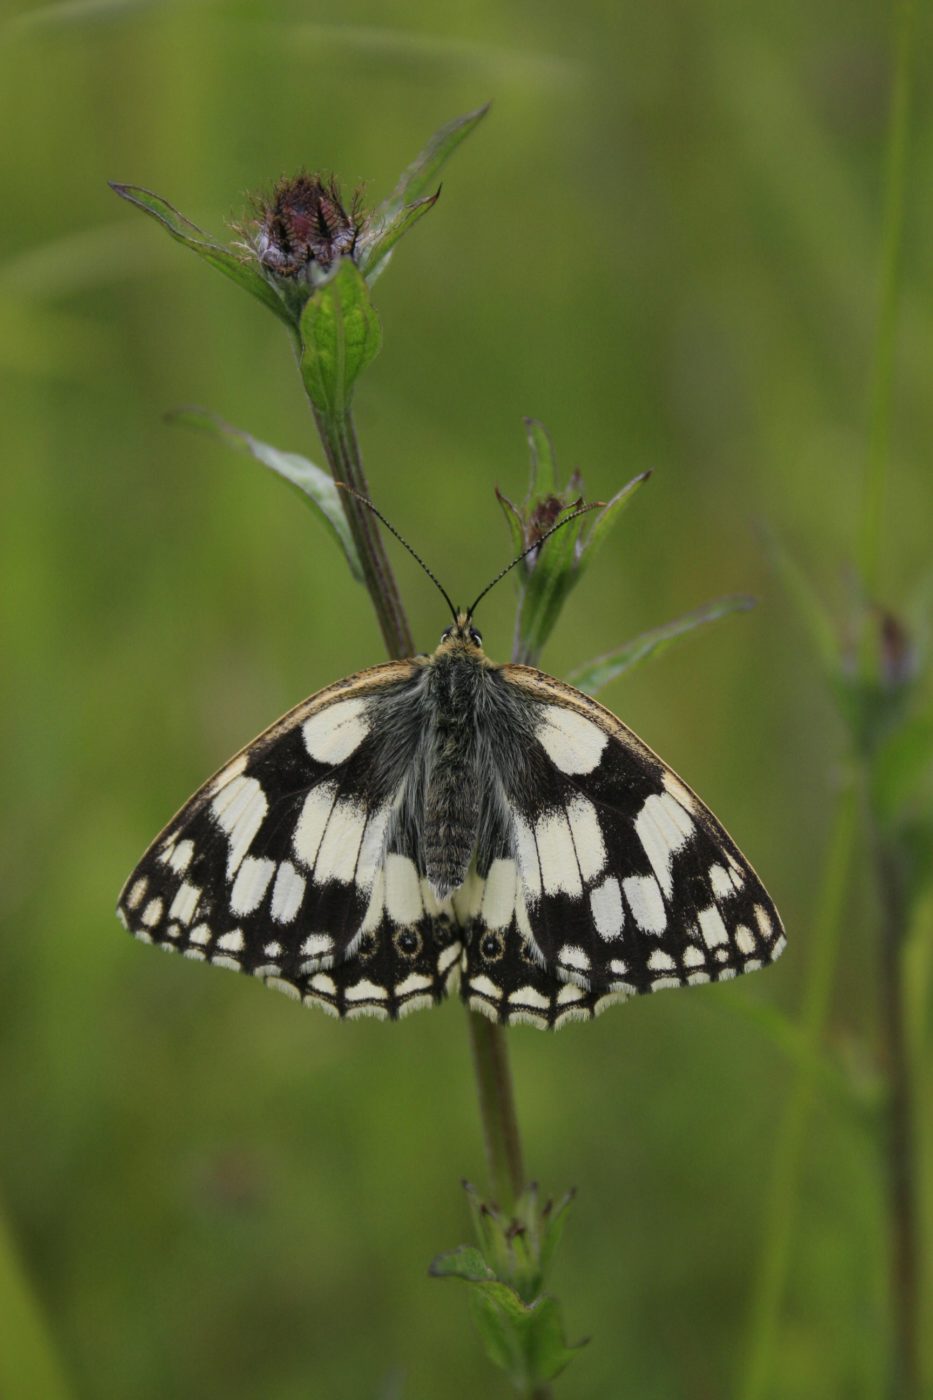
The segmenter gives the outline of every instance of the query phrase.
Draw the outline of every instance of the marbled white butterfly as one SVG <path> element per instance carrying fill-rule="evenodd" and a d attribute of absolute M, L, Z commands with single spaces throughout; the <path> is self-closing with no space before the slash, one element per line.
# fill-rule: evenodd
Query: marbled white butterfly
<path fill-rule="evenodd" d="M 232 759 L 192 797 L 144 855 L 119 896 L 118 916 L 137 938 L 215 965 L 251 973 L 270 986 L 337 1016 L 394 1018 L 437 1003 L 458 984 L 465 1003 L 496 1021 L 550 1028 L 588 1017 L 636 993 L 732 978 L 773 961 L 786 946 L 779 915 L 755 872 L 705 804 L 630 730 L 591 697 L 530 666 L 493 664 L 485 655 L 470 609 L 458 612 L 438 583 L 455 617 L 432 654 L 372 667 L 324 689 L 293 709 Z"/>

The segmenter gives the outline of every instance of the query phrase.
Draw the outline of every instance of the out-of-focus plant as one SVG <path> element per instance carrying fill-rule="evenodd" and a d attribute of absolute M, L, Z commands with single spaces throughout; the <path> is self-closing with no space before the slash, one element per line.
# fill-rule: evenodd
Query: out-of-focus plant
<path fill-rule="evenodd" d="M 887 493 L 895 341 L 900 291 L 915 14 L 913 0 L 897 9 L 894 71 L 886 158 L 881 290 L 871 390 L 866 461 L 854 559 L 855 597 L 844 625 L 839 627 L 799 565 L 778 541 L 769 542 L 773 559 L 811 639 L 823 679 L 837 707 L 845 740 L 843 772 L 818 909 L 814 918 L 802 1017 L 805 1045 L 778 1139 L 758 1277 L 752 1295 L 748 1348 L 739 1388 L 740 1400 L 761 1400 L 773 1391 L 771 1381 L 808 1119 L 815 1101 L 847 897 L 860 851 L 873 878 L 877 949 L 878 1042 L 875 1053 L 880 1111 L 870 1115 L 886 1177 L 890 1316 L 890 1395 L 900 1400 L 920 1400 L 933 1382 L 933 1357 L 923 1355 L 923 1288 L 917 1154 L 917 1085 L 929 984 L 928 898 L 933 884 L 933 667 L 930 655 L 931 579 L 927 579 L 911 603 L 895 608 L 880 602 L 884 504 Z"/>

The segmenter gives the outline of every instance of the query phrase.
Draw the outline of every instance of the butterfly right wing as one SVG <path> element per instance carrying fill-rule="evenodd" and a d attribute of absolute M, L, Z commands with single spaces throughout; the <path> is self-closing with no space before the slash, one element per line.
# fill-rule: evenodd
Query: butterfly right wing
<path fill-rule="evenodd" d="M 488 858 L 477 863 L 475 889 L 467 902 L 462 994 L 472 1007 L 500 1022 L 523 1021 L 545 1028 L 593 1015 L 614 1002 L 664 988 L 727 980 L 775 960 L 786 945 L 779 915 L 755 871 L 706 805 L 615 716 L 587 696 L 531 667 L 505 666 L 496 673 L 501 705 L 508 704 L 511 723 L 497 729 L 497 752 L 489 768 L 501 785 L 500 800 L 492 809 L 500 828 Z"/>
<path fill-rule="evenodd" d="M 312 696 L 251 743 L 194 795 L 142 858 L 121 893 L 117 913 L 134 936 L 197 960 L 250 973 L 272 987 L 339 1016 L 396 1017 L 440 1000 L 456 971 L 461 947 L 455 929 L 420 877 L 413 836 L 396 821 L 423 733 L 422 668 L 412 661 L 373 667 Z"/>

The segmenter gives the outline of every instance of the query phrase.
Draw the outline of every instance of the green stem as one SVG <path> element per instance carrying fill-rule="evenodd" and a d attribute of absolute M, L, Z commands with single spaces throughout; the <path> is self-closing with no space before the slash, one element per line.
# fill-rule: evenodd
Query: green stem
<path fill-rule="evenodd" d="M 507 1213 L 511 1213 L 524 1185 L 522 1154 L 507 1047 L 503 1028 L 478 1013 L 469 1011 L 468 1024 L 490 1182 L 500 1208 Z"/>
<path fill-rule="evenodd" d="M 472 1012 L 467 1015 L 486 1154 L 492 1186 L 503 1209 L 511 1210 L 524 1184 L 521 1145 L 506 1040 L 501 1027 Z M 384 549 L 376 517 L 347 491 L 343 502 L 362 562 L 365 580 L 390 657 L 398 659 L 413 655 L 414 645 L 396 581 Z M 368 486 L 352 418 L 349 412 L 339 421 L 330 420 L 315 409 L 315 419 L 332 475 L 368 498 Z"/>
<path fill-rule="evenodd" d="M 841 929 L 855 848 L 859 806 L 858 789 L 854 773 L 849 773 L 839 796 L 812 936 L 812 950 L 805 989 L 802 1022 L 808 1053 L 800 1062 L 776 1143 L 762 1250 L 752 1292 L 747 1357 L 738 1392 L 742 1400 L 759 1400 L 768 1390 L 773 1370 L 773 1355 L 786 1278 L 805 1135 L 814 1100 L 817 1077 L 815 1068 L 829 1011 Z"/>
<path fill-rule="evenodd" d="M 913 75 L 911 62 L 916 10 L 915 0 L 897 0 L 896 16 L 895 62 L 884 173 L 885 197 L 882 232 L 880 310 L 874 349 L 870 398 L 869 439 L 858 534 L 858 560 L 863 586 L 870 600 L 877 594 L 881 539 L 888 460 L 896 327 L 900 295 L 908 138 Z"/>
<path fill-rule="evenodd" d="M 903 949 L 909 915 L 897 847 L 879 831 L 874 812 L 869 809 L 870 832 L 881 914 L 879 962 L 882 1053 L 888 1080 L 888 1116 L 886 1140 L 893 1352 L 891 1395 L 908 1400 L 920 1395 L 920 1322 L 917 1198 L 914 1161 L 915 1127 L 910 1070 L 909 1035 L 905 1010 Z M 897 319 L 900 299 L 908 144 L 913 80 L 912 54 L 916 21 L 916 0 L 897 0 L 894 71 L 885 162 L 880 311 L 874 350 L 868 449 L 858 537 L 858 561 L 868 602 L 876 599 L 889 451 Z M 860 662 L 863 678 L 870 684 L 875 660 L 871 639 L 875 621 L 867 612 L 862 634 Z"/>
<path fill-rule="evenodd" d="M 345 512 L 361 559 L 366 587 L 370 595 L 389 656 L 393 659 L 402 659 L 414 654 L 414 643 L 393 571 L 387 557 L 376 518 L 351 492 L 341 492 Z M 328 463 L 335 480 L 344 482 L 365 498 L 369 498 L 368 486 L 351 413 L 331 420 L 314 408 L 316 423 Z"/>
<path fill-rule="evenodd" d="M 891 1394 L 897 1400 L 913 1400 L 920 1395 L 920 1269 L 918 1253 L 919 1232 L 915 1170 L 915 1130 L 908 1021 L 905 1000 L 903 954 L 908 924 L 908 908 L 902 864 L 896 845 L 879 829 L 874 813 L 870 813 L 871 835 L 881 911 L 881 939 L 879 970 L 882 1056 L 888 1080 L 887 1147 L 887 1177 L 890 1230 L 890 1288 L 893 1346 Z"/>

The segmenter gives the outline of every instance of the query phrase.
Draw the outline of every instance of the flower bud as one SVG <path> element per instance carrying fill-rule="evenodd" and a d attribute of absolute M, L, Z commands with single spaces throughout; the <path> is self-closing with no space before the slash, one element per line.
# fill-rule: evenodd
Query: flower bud
<path fill-rule="evenodd" d="M 362 222 L 357 195 L 354 199 L 349 212 L 345 209 L 336 180 L 303 173 L 295 177 L 278 181 L 270 200 L 259 202 L 257 226 L 250 240 L 260 265 L 274 276 L 314 284 L 327 274 L 336 260 L 343 256 L 352 257 Z"/>

